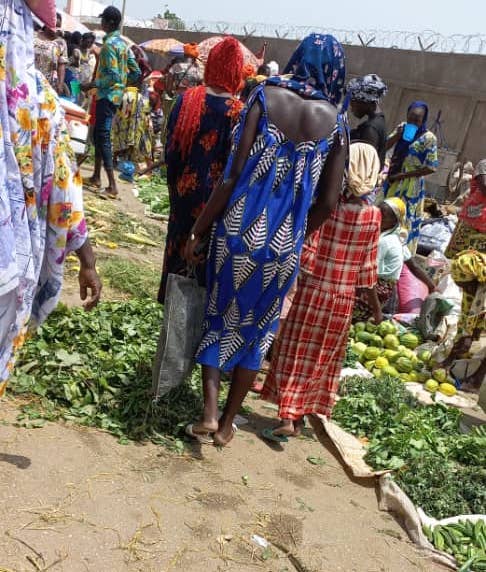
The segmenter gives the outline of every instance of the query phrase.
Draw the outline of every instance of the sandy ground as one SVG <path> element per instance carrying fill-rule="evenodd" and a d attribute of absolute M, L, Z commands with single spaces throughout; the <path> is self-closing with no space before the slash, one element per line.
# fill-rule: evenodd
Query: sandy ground
<path fill-rule="evenodd" d="M 49 423 L 42 429 L 26 430 L 10 425 L 17 413 L 16 402 L 3 402 L 0 419 L 0 570 L 22 571 L 45 570 L 73 572 L 92 571 L 211 571 L 334 572 L 409 572 L 442 570 L 417 552 L 393 517 L 378 510 L 374 481 L 353 481 L 343 468 L 330 443 L 324 446 L 310 434 L 283 446 L 268 446 L 256 434 L 273 413 L 250 398 L 249 402 L 257 413 L 250 414 L 250 423 L 240 428 L 231 446 L 222 452 L 212 447 L 196 448 L 184 457 L 175 456 L 154 445 L 119 445 L 113 437 L 96 430 Z M 251 538 L 256 534 L 272 542 L 268 550 L 260 549 Z M 308 457 L 320 458 L 322 465 L 310 465 Z"/>
<path fill-rule="evenodd" d="M 151 444 L 119 445 L 115 438 L 100 431 L 51 422 L 41 429 L 17 428 L 14 424 L 20 404 L 11 398 L 1 402 L 0 413 L 0 571 L 122 572 L 127 571 L 243 572 L 257 570 L 272 572 L 407 572 L 443 570 L 417 552 L 393 517 L 378 510 L 374 481 L 350 479 L 329 441 L 322 444 L 310 433 L 283 446 L 270 446 L 257 437 L 262 427 L 274 422 L 275 413 L 252 395 L 246 401 L 253 411 L 248 424 L 241 427 L 230 447 L 222 451 L 209 447 L 197 448 L 181 458 Z M 143 218 L 143 208 L 123 184 L 120 209 Z M 69 280 L 63 298 L 72 303 L 76 296 L 76 284 Z M 253 535 L 268 539 L 268 548 L 260 548 Z M 318 465 L 310 464 L 308 457 L 317 458 Z M 162 253 L 152 253 L 155 262 Z"/>

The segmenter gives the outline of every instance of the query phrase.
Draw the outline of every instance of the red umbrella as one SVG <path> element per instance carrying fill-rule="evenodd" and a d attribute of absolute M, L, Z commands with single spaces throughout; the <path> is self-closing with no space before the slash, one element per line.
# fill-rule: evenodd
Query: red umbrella
<path fill-rule="evenodd" d="M 225 39 L 221 36 L 216 36 L 207 39 L 202 42 L 198 45 L 199 53 L 199 58 L 206 64 L 209 53 L 213 47 Z M 264 62 L 260 59 L 258 59 L 256 55 L 243 44 L 240 41 L 239 43 L 243 53 L 244 61 L 245 65 L 249 64 L 257 68 Z"/>

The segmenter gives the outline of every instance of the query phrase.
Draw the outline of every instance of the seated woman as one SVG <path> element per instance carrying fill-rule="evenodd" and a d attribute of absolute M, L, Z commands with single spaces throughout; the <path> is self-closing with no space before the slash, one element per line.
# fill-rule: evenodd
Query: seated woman
<path fill-rule="evenodd" d="M 448 358 L 442 365 L 448 367 L 457 359 L 469 351 L 474 340 L 479 338 L 486 328 L 486 159 L 482 159 L 476 167 L 471 185 L 471 190 L 459 215 L 459 220 L 445 254 L 448 258 L 452 258 L 451 265 L 451 273 L 454 280 L 463 290 L 463 296 L 461 313 L 454 345 Z M 483 360 L 479 368 L 469 379 L 463 381 L 461 389 L 477 392 L 486 375 L 486 360 Z"/>
<path fill-rule="evenodd" d="M 394 303 L 396 286 L 402 272 L 403 265 L 406 264 L 411 272 L 420 280 L 425 283 L 431 292 L 435 289 L 435 285 L 425 271 L 415 262 L 408 249 L 403 243 L 401 235 L 406 213 L 405 203 L 400 198 L 392 198 L 384 201 L 379 207 L 382 215 L 381 232 L 378 247 L 377 261 L 378 273 L 378 281 L 374 289 L 382 312 L 395 313 Z M 369 293 L 360 291 L 353 314 L 354 321 L 367 321 L 377 314 L 370 302 Z"/>

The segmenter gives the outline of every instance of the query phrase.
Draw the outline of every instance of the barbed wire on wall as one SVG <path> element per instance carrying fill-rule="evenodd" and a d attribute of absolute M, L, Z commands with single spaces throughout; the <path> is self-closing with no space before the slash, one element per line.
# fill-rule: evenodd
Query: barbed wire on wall
<path fill-rule="evenodd" d="M 352 30 L 325 28 L 316 26 L 272 26 L 267 24 L 249 23 L 236 23 L 197 20 L 185 22 L 185 30 L 221 34 L 231 34 L 249 37 L 272 37 L 285 39 L 300 40 L 311 32 L 331 33 L 343 43 L 349 45 L 389 48 L 447 53 L 486 54 L 486 35 L 479 34 L 467 35 L 456 34 L 451 36 L 446 36 L 430 30 L 419 32 L 373 30 Z"/>

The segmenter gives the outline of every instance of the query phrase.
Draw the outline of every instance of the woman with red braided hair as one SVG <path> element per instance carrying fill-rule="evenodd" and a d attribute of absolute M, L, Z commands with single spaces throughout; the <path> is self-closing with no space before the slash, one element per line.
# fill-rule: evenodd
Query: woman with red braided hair
<path fill-rule="evenodd" d="M 205 205 L 212 191 L 220 181 L 230 152 L 232 128 L 243 105 L 235 97 L 242 83 L 243 55 L 238 43 L 234 38 L 228 37 L 213 48 L 209 54 L 205 72 L 205 85 L 191 88 L 178 98 L 168 122 L 166 152 L 167 176 L 171 206 L 166 243 L 162 279 L 158 298 L 159 302 L 164 303 L 167 278 L 169 273 L 180 274 L 186 272 L 187 264 L 183 257 L 185 245 L 191 229 Z M 197 268 L 197 277 L 201 286 L 205 285 L 205 266 L 200 264 Z"/>

